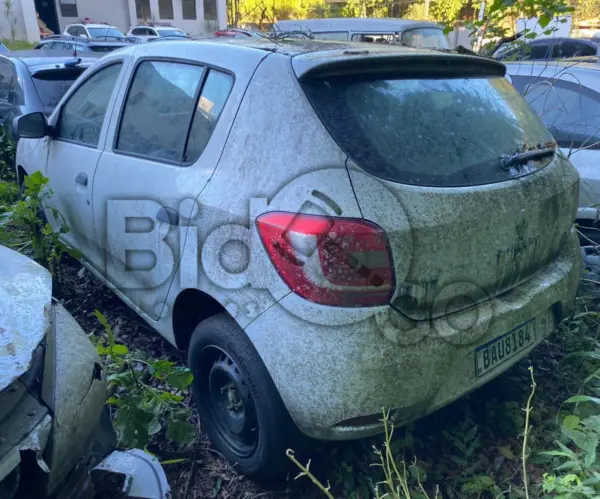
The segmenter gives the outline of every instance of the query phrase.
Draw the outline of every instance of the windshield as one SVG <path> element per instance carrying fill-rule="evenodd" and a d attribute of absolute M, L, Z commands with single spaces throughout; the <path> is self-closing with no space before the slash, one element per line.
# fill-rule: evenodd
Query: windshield
<path fill-rule="evenodd" d="M 124 37 L 123 33 L 116 29 L 111 27 L 105 28 L 88 28 L 89 33 L 93 38 L 116 37 Z"/>
<path fill-rule="evenodd" d="M 32 75 L 33 84 L 40 100 L 45 109 L 44 111 L 47 115 L 54 109 L 60 100 L 78 77 L 84 72 L 85 68 L 68 68 L 70 69 L 53 70 L 40 72 Z"/>
<path fill-rule="evenodd" d="M 392 181 L 416 185 L 439 186 L 456 186 L 477 185 L 502 181 L 532 172 L 531 164 L 512 172 L 502 168 L 500 158 L 505 155 L 512 155 L 539 144 L 550 142 L 552 138 L 540 120 L 506 79 L 502 77 L 479 78 L 395 79 L 344 75 L 313 80 L 303 83 L 303 87 L 313 106 L 332 136 L 355 163 L 372 174 Z M 552 158 L 535 162 L 535 169 L 546 166 Z"/>
<path fill-rule="evenodd" d="M 448 49 L 450 48 L 448 40 L 442 29 L 434 28 L 415 28 L 403 32 L 401 36 L 401 42 L 405 45 L 417 48 L 433 48 Z"/>
<path fill-rule="evenodd" d="M 176 36 L 187 37 L 187 35 L 183 32 L 179 30 L 173 29 L 161 29 L 157 31 L 160 37 L 161 36 Z"/>

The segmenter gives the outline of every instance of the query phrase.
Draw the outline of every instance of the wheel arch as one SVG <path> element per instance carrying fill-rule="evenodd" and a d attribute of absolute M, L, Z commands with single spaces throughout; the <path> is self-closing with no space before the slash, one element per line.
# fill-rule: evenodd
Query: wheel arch
<path fill-rule="evenodd" d="M 220 313 L 228 313 L 224 306 L 217 300 L 209 294 L 198 289 L 193 288 L 189 288 L 180 292 L 175 301 L 173 308 L 172 320 L 173 334 L 177 348 L 187 352 L 191 337 L 197 325 L 208 318 Z"/>

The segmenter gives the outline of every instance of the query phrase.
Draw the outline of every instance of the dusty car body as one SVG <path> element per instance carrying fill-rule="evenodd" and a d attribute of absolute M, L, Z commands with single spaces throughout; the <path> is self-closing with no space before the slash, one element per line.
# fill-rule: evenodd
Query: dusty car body
<path fill-rule="evenodd" d="M 4 499 L 23 498 L 68 497 L 73 499 L 93 497 L 95 484 L 90 472 L 98 465 L 96 472 L 124 473 L 121 463 L 129 463 L 129 472 L 135 469 L 133 465 L 144 457 L 137 454 L 110 454 L 117 442 L 105 404 L 106 382 L 101 363 L 95 348 L 75 320 L 52 296 L 52 278 L 45 269 L 25 256 L 0 246 L 0 497 Z M 169 490 L 158 462 L 145 465 L 143 480 L 153 494 L 136 497 L 166 498 Z M 129 487 L 137 482 L 131 476 L 127 482 Z M 152 477 L 145 474 L 153 468 Z"/>
<path fill-rule="evenodd" d="M 263 478 L 282 471 L 286 448 L 296 448 L 296 434 L 334 440 L 357 438 L 382 432 L 381 410 L 388 407 L 398 425 L 417 419 L 493 379 L 525 356 L 552 332 L 575 299 L 581 254 L 573 230 L 579 178 L 576 170 L 554 146 L 545 126 L 505 78 L 505 65 L 485 58 L 373 43 L 240 39 L 139 44 L 105 56 L 70 89 L 48 121 L 37 114 L 19 118 L 16 127 L 30 132 L 17 149 L 17 173 L 20 179 L 40 168 L 55 193 L 51 202 L 70 228 L 63 241 L 82 251 L 84 264 L 169 342 L 186 352 L 194 378 L 192 389 L 204 429 L 220 451 L 245 474 Z M 88 112 L 89 95 L 94 95 L 94 107 Z"/>

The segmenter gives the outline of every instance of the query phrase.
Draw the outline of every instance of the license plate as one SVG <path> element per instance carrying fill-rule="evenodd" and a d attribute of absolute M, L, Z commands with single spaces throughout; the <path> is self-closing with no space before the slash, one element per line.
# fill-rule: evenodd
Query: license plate
<path fill-rule="evenodd" d="M 536 326 L 535 319 L 532 319 L 509 332 L 475 349 L 475 370 L 478 377 L 482 376 L 521 352 L 536 342 Z"/>

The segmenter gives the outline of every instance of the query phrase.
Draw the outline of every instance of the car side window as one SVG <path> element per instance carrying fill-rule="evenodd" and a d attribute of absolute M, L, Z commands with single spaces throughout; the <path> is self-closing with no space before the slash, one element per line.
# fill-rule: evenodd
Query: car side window
<path fill-rule="evenodd" d="M 204 84 L 198 101 L 193 119 L 185 154 L 184 162 L 192 162 L 197 160 L 204 150 L 213 132 L 233 86 L 233 78 L 231 75 L 211 69 L 208 74 Z"/>
<path fill-rule="evenodd" d="M 202 66 L 174 62 L 154 61 L 144 61 L 137 67 L 124 106 L 115 151 L 144 156 L 175 163 L 182 163 L 186 139 L 195 106 L 197 93 L 205 70 Z"/>
<path fill-rule="evenodd" d="M 159 36 L 158 32 L 156 30 L 152 29 L 147 29 L 146 32 L 147 36 Z"/>
<path fill-rule="evenodd" d="M 8 101 L 13 77 L 13 68 L 11 63 L 5 60 L 4 61 L 0 60 L 0 101 Z"/>
<path fill-rule="evenodd" d="M 77 34 L 77 27 L 73 26 L 71 26 L 67 28 L 67 33 L 73 36 L 76 36 Z"/>
<path fill-rule="evenodd" d="M 142 30 L 138 28 L 135 28 L 131 30 L 131 34 L 134 36 L 141 36 L 143 35 Z"/>
<path fill-rule="evenodd" d="M 572 147 L 600 148 L 600 94 L 578 83 L 560 80 L 541 78 L 518 77 L 530 79 L 526 85 L 522 83 L 518 86 L 524 86 L 524 97 L 540 117 L 561 147 Z"/>
<path fill-rule="evenodd" d="M 76 89 L 62 109 L 58 129 L 57 138 L 78 142 L 95 147 L 97 146 L 110 99 L 116 84 L 122 66 L 121 62 L 101 69 L 86 80 Z"/>

